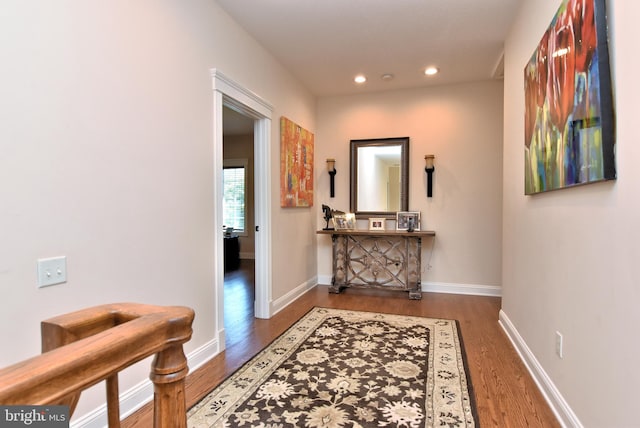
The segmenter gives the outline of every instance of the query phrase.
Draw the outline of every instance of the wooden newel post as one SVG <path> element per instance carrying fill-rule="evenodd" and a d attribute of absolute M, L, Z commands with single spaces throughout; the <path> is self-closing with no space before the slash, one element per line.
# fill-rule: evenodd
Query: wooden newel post
<path fill-rule="evenodd" d="M 156 354 L 152 366 L 150 378 L 154 385 L 154 428 L 186 428 L 187 424 L 186 412 L 185 381 L 188 371 L 187 361 L 181 344 L 171 346 Z"/>

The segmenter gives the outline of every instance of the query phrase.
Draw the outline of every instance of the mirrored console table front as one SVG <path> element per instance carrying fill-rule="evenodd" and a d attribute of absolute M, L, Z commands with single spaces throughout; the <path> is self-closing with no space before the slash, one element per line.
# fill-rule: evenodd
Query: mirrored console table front
<path fill-rule="evenodd" d="M 333 293 L 340 293 L 344 288 L 353 287 L 390 289 L 408 291 L 410 299 L 421 299 L 421 260 L 422 238 L 428 237 L 435 239 L 435 231 L 380 231 L 358 230 L 318 230 L 317 234 L 331 235 L 332 239 L 333 259 L 333 277 L 329 291 Z"/>

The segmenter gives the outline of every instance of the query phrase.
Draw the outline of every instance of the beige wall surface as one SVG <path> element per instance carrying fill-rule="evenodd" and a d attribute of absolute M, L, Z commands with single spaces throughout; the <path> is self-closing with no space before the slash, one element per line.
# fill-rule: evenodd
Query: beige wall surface
<path fill-rule="evenodd" d="M 637 45 L 640 2 L 609 0 L 609 33 L 616 118 L 618 180 L 531 196 L 524 196 L 524 97 L 523 70 L 560 3 L 554 0 L 526 0 L 523 4 L 505 45 L 504 181 L 503 309 L 544 370 L 583 425 L 593 427 L 617 427 L 636 426 L 637 422 L 629 417 L 637 407 L 637 386 L 640 382 L 640 373 L 636 368 L 640 355 L 637 328 L 640 323 L 640 276 L 634 267 L 640 259 L 638 243 L 640 239 L 640 201 L 638 184 L 640 180 L 640 129 L 637 125 L 637 104 L 640 88 L 637 71 L 640 67 Z M 564 335 L 564 359 L 555 355 L 555 331 Z"/>
<path fill-rule="evenodd" d="M 338 97 L 321 98 L 318 102 L 318 132 L 316 137 L 318 204 L 326 204 L 335 209 L 349 211 L 349 145 L 351 139 L 410 137 L 409 210 L 422 212 L 422 229 L 436 230 L 434 246 L 429 238 L 423 241 L 423 282 L 456 285 L 501 286 L 502 158 L 502 82 L 485 82 Z M 331 279 L 331 240 L 321 235 L 318 239 L 318 273 L 321 280 Z M 436 154 L 433 197 L 426 198 L 426 179 L 424 158 L 425 154 Z M 334 199 L 329 198 L 329 178 L 324 165 L 326 158 L 336 158 L 336 195 Z M 322 211 L 318 210 L 318 224 L 323 226 Z M 369 224 L 360 220 L 358 227 L 367 228 Z M 395 222 L 387 221 L 387 227 L 395 228 Z"/>
<path fill-rule="evenodd" d="M 196 310 L 193 339 L 186 345 L 187 354 L 217 338 L 214 295 L 213 190 L 213 99 L 211 69 L 216 68 L 274 106 L 271 150 L 272 186 L 271 217 L 279 232 L 272 247 L 274 299 L 314 277 L 316 262 L 315 242 L 316 212 L 309 209 L 283 213 L 279 206 L 279 119 L 283 114 L 313 132 L 315 128 L 315 99 L 272 57 L 211 0 L 156 0 L 92 2 L 72 0 L 4 0 L 0 17 L 0 49 L 3 67 L 0 83 L 0 196 L 0 293 L 0 338 L 4 344 L 0 357 L 2 367 L 40 353 L 39 322 L 48 317 L 99 304 L 126 301 L 166 305 L 188 305 Z M 67 255 L 68 281 L 63 285 L 36 289 L 36 259 Z M 124 392 L 148 378 L 149 365 L 146 361 L 123 373 L 120 390 Z M 77 416 L 105 402 L 102 388 L 100 394 L 84 396 Z"/>

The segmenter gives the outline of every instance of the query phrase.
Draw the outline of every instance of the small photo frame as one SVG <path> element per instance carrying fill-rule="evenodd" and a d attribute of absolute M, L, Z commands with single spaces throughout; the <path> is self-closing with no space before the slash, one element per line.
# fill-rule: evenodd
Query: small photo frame
<path fill-rule="evenodd" d="M 420 212 L 400 211 L 402 212 L 397 212 L 396 219 L 396 230 L 420 230 Z"/>
<path fill-rule="evenodd" d="M 369 218 L 369 230 L 372 231 L 383 231 L 386 229 L 385 225 L 386 219 L 384 218 Z"/>
<path fill-rule="evenodd" d="M 344 214 L 334 214 L 333 218 L 334 228 L 337 230 L 355 230 L 356 223 L 355 214 L 353 213 L 346 213 Z"/>

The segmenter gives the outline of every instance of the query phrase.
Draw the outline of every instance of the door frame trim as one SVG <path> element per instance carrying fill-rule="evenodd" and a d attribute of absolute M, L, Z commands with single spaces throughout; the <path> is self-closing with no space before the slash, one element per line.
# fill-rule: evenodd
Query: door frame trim
<path fill-rule="evenodd" d="M 271 127 L 273 106 L 261 97 L 233 80 L 214 67 L 211 71 L 213 95 L 213 139 L 214 219 L 214 276 L 215 304 L 217 308 L 217 327 L 220 350 L 224 349 L 224 269 L 223 224 L 222 203 L 223 187 L 222 183 L 223 167 L 223 106 L 254 119 L 254 144 L 255 226 L 260 229 L 255 233 L 255 317 L 267 319 L 272 316 L 272 298 L 271 217 L 271 169 L 270 165 L 271 155 Z"/>

